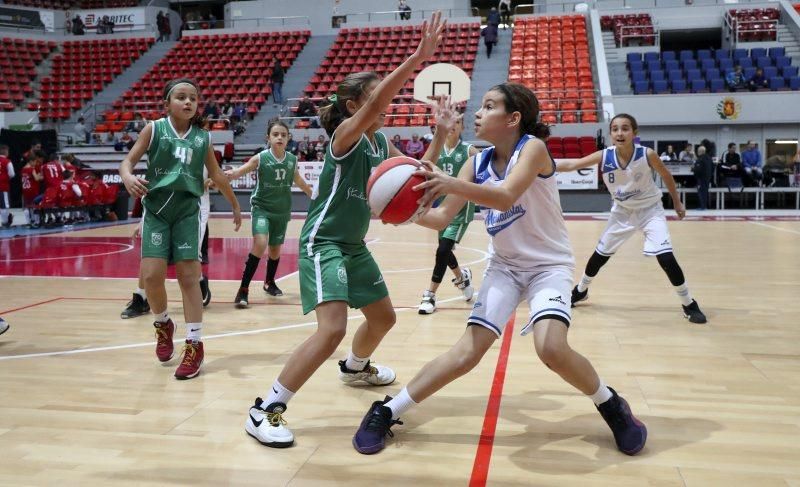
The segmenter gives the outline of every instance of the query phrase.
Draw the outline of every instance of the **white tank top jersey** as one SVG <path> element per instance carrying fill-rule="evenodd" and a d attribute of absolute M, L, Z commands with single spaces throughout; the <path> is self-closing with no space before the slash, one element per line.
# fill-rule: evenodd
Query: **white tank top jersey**
<path fill-rule="evenodd" d="M 630 161 L 624 168 L 620 163 L 614 145 L 603 150 L 601 169 L 603 179 L 614 201 L 614 205 L 630 210 L 650 207 L 661 200 L 662 193 L 655 184 L 652 171 L 647 159 L 647 147 L 636 144 Z"/>
<path fill-rule="evenodd" d="M 502 264 L 512 269 L 533 270 L 555 266 L 565 266 L 574 267 L 574 259 L 561 208 L 555 175 L 555 162 L 553 162 L 553 173 L 547 176 L 539 176 L 523 193 L 508 211 L 503 212 L 493 209 L 484 209 L 485 227 L 491 238 L 489 249 L 491 261 Z M 487 148 L 475 156 L 474 164 L 475 170 L 474 182 L 481 185 L 499 186 L 516 165 L 520 152 L 525 144 L 535 138 L 531 135 L 524 135 L 517 144 L 504 174 L 498 176 L 491 164 L 494 153 L 494 147 Z"/>

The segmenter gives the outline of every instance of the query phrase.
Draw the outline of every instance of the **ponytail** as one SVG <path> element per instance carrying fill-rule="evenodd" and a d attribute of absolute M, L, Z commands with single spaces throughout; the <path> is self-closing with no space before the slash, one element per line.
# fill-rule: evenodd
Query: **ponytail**
<path fill-rule="evenodd" d="M 320 107 L 318 113 L 320 123 L 325 130 L 329 138 L 331 137 L 336 129 L 344 120 L 346 118 L 338 103 L 338 98 L 336 94 L 327 97 L 326 101 L 329 103 Z"/>
<path fill-rule="evenodd" d="M 371 82 L 380 79 L 377 73 L 370 71 L 368 72 L 358 72 L 347 75 L 343 81 L 338 85 L 336 93 L 327 98 L 327 103 L 319 108 L 319 117 L 321 125 L 326 131 L 329 138 L 343 121 L 351 116 L 345 103 L 350 100 L 357 100 L 363 95 L 365 87 Z"/>
<path fill-rule="evenodd" d="M 529 134 L 541 139 L 545 139 L 550 136 L 550 130 L 549 126 L 538 121 L 539 117 L 539 103 L 534 93 L 528 88 L 521 84 L 505 82 L 497 85 L 491 88 L 490 91 L 497 91 L 503 96 L 505 109 L 506 113 L 510 113 L 519 112 L 521 117 L 520 122 L 520 130 L 522 134 Z"/>

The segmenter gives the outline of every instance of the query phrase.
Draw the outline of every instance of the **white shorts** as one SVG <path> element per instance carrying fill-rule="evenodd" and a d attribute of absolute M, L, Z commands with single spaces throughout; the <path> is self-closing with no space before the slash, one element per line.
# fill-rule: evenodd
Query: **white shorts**
<path fill-rule="evenodd" d="M 468 322 L 485 327 L 500 336 L 509 320 L 516 311 L 517 306 L 524 298 L 529 304 L 529 320 L 521 331 L 522 336 L 533 330 L 534 323 L 547 317 L 559 317 L 568 327 L 571 320 L 571 310 L 570 299 L 573 282 L 573 269 L 569 267 L 555 267 L 547 270 L 529 271 L 513 270 L 501 265 L 490 263 L 485 272 L 481 286 Z"/>
<path fill-rule="evenodd" d="M 634 210 L 630 210 L 617 206 L 612 209 L 607 225 L 600 239 L 596 248 L 597 253 L 604 256 L 612 256 L 638 229 L 644 233 L 645 238 L 643 254 L 647 256 L 654 256 L 673 251 L 671 240 L 662 204 L 658 202 L 657 204 L 645 208 Z"/>

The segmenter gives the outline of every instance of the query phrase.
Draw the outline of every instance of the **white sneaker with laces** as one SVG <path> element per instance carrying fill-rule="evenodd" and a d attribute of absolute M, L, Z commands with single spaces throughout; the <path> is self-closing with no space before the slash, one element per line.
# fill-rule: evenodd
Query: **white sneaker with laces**
<path fill-rule="evenodd" d="M 471 282 L 472 278 L 471 270 L 467 268 L 463 268 L 461 278 L 452 280 L 453 284 L 463 293 L 465 300 L 469 302 L 473 297 L 474 293 L 474 289 Z"/>
<path fill-rule="evenodd" d="M 246 432 L 260 443 L 266 446 L 274 448 L 286 448 L 292 446 L 294 439 L 293 434 L 286 425 L 286 421 L 282 418 L 282 414 L 286 411 L 286 405 L 282 403 L 273 403 L 269 405 L 264 409 L 260 406 L 262 402 L 261 398 L 256 398 L 254 406 L 250 407 L 248 418 L 245 424 Z"/>
<path fill-rule="evenodd" d="M 372 364 L 368 361 L 366 365 L 362 371 L 353 371 L 347 368 L 345 359 L 338 362 L 340 367 L 339 377 L 342 382 L 349 384 L 360 381 L 362 381 L 368 384 L 377 386 L 388 385 L 394 382 L 396 378 L 396 373 L 389 367 L 376 364 Z"/>
<path fill-rule="evenodd" d="M 418 314 L 431 314 L 436 311 L 435 297 L 435 293 L 426 290 L 423 294 L 421 302 L 418 308 Z"/>
<path fill-rule="evenodd" d="M 0 335 L 6 332 L 10 327 L 10 326 L 6 321 L 1 318 L 0 319 Z"/>

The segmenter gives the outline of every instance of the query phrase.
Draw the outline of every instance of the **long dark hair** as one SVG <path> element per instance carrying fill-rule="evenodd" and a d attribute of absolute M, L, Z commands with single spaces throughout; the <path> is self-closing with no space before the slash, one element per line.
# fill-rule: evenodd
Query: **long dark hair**
<path fill-rule="evenodd" d="M 200 89 L 198 84 L 194 80 L 187 78 L 179 78 L 168 81 L 163 90 L 162 99 L 165 102 L 169 102 L 169 97 L 173 88 L 179 84 L 185 83 L 193 86 L 196 90 L 199 98 L 200 94 Z M 204 127 L 206 123 L 206 118 L 201 114 L 198 103 L 198 108 L 195 114 L 190 121 L 190 125 L 200 128 Z"/>
<path fill-rule="evenodd" d="M 539 117 L 539 103 L 534 93 L 524 85 L 516 83 L 505 82 L 492 87 L 489 91 L 495 91 L 502 94 L 506 113 L 520 112 L 521 118 L 520 126 L 523 134 L 529 134 L 541 139 L 545 139 L 550 136 L 550 131 L 549 126 L 538 121 Z"/>
<path fill-rule="evenodd" d="M 368 72 L 360 72 L 348 74 L 345 78 L 338 86 L 336 94 L 327 99 L 327 104 L 320 107 L 319 112 L 320 123 L 326 131 L 330 138 L 338 126 L 347 118 L 351 116 L 346 107 L 347 100 L 357 100 L 362 96 L 365 88 L 370 82 L 381 79 L 376 72 L 370 71 Z"/>

